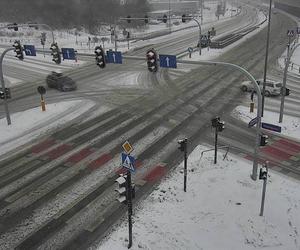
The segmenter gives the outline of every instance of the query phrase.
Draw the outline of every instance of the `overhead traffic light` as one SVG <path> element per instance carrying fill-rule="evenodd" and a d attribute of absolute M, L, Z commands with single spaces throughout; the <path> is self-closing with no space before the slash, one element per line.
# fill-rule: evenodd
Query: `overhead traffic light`
<path fill-rule="evenodd" d="M 19 40 L 16 40 L 13 45 L 14 49 L 14 52 L 16 52 L 16 57 L 21 60 L 25 59 L 24 58 L 23 49 L 21 45 Z"/>
<path fill-rule="evenodd" d="M 119 196 L 117 199 L 120 203 L 126 204 L 127 202 L 127 176 L 125 175 L 121 175 L 114 181 L 118 183 L 118 187 L 114 190 L 117 192 L 118 192 Z"/>
<path fill-rule="evenodd" d="M 157 72 L 158 68 L 157 59 L 157 54 L 154 49 L 149 49 L 151 50 L 148 50 L 146 54 L 147 64 L 148 70 L 151 72 Z"/>
<path fill-rule="evenodd" d="M 262 134 L 260 138 L 260 146 L 266 146 L 268 142 L 268 135 L 266 135 Z"/>
<path fill-rule="evenodd" d="M 185 152 L 186 152 L 187 144 L 187 138 L 179 140 L 178 141 L 179 147 L 178 148 L 180 151 Z"/>
<path fill-rule="evenodd" d="M 96 63 L 100 68 L 104 68 L 106 65 L 105 58 L 105 54 L 103 48 L 100 46 L 96 46 L 95 49 L 94 53 L 95 51 L 96 58 L 95 56 Z"/>
<path fill-rule="evenodd" d="M 53 60 L 56 64 L 60 64 L 61 62 L 61 57 L 58 45 L 56 44 L 58 43 L 52 43 L 50 48 L 51 52 L 51 54 L 53 57 L 52 62 Z"/>
<path fill-rule="evenodd" d="M 185 23 L 186 21 L 186 15 L 184 13 L 182 16 L 182 22 Z"/>
<path fill-rule="evenodd" d="M 147 25 L 149 22 L 149 17 L 146 15 L 145 14 L 144 21 Z"/>
<path fill-rule="evenodd" d="M 167 20 L 168 18 L 166 14 L 164 14 L 163 17 L 163 19 L 162 19 L 164 23 L 167 23 Z"/>

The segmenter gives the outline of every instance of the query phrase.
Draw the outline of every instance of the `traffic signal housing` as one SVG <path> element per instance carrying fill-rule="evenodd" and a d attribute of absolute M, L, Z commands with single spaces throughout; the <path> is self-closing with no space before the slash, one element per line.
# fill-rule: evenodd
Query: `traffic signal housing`
<path fill-rule="evenodd" d="M 184 13 L 182 16 L 182 22 L 185 23 L 186 21 L 186 15 Z"/>
<path fill-rule="evenodd" d="M 127 17 L 127 22 L 130 23 L 131 23 L 131 16 L 129 14 Z"/>
<path fill-rule="evenodd" d="M 186 151 L 187 143 L 187 138 L 179 140 L 178 141 L 179 147 L 178 148 L 180 151 L 185 152 Z"/>
<path fill-rule="evenodd" d="M 218 127 L 218 132 L 222 132 L 225 128 L 225 122 L 223 121 L 219 121 L 217 127 L 218 125 L 217 129 Z"/>
<path fill-rule="evenodd" d="M 268 171 L 267 167 L 264 165 L 264 166 L 260 168 L 259 177 L 259 179 L 264 180 L 266 180 L 267 179 Z"/>
<path fill-rule="evenodd" d="M 60 64 L 61 62 L 61 57 L 58 45 L 56 44 L 58 43 L 52 43 L 50 48 L 51 52 L 51 54 L 53 57 L 52 62 L 53 60 L 56 64 Z"/>
<path fill-rule="evenodd" d="M 127 202 L 127 176 L 125 175 L 121 175 L 114 181 L 118 183 L 118 187 L 114 190 L 117 192 L 118 192 L 119 196 L 117 199 L 120 203 L 126 204 Z"/>
<path fill-rule="evenodd" d="M 157 59 L 157 54 L 154 49 L 151 49 L 146 52 L 147 66 L 149 71 L 152 72 L 157 72 L 158 68 Z"/>
<path fill-rule="evenodd" d="M 268 135 L 266 135 L 262 134 L 260 138 L 260 146 L 266 146 L 268 142 Z"/>
<path fill-rule="evenodd" d="M 162 19 L 164 23 L 167 23 L 167 20 L 168 18 L 166 14 L 164 14 L 163 17 L 163 19 Z"/>
<path fill-rule="evenodd" d="M 95 56 L 96 63 L 100 68 L 104 68 L 106 65 L 105 58 L 105 54 L 103 48 L 100 46 L 96 46 L 95 49 L 95 54 L 96 58 Z"/>
<path fill-rule="evenodd" d="M 21 60 L 25 59 L 24 58 L 23 49 L 21 45 L 19 40 L 16 40 L 13 45 L 14 49 L 14 52 L 16 52 L 16 57 Z"/>
<path fill-rule="evenodd" d="M 149 17 L 146 15 L 145 14 L 144 20 L 145 24 L 148 24 L 149 22 Z"/>

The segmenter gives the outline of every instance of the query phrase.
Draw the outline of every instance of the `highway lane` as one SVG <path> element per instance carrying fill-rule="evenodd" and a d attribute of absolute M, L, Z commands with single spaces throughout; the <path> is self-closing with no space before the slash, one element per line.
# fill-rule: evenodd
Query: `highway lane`
<path fill-rule="evenodd" d="M 227 115 L 235 105 L 242 103 L 245 96 L 239 91 L 239 84 L 243 78 L 235 72 L 221 67 L 201 67 L 192 69 L 190 73 L 179 76 L 169 84 L 174 87 L 170 92 L 167 87 L 170 80 L 165 78 L 166 85 L 153 88 L 151 95 L 145 94 L 141 97 L 130 102 L 126 108 L 118 107 L 100 116 L 64 129 L 46 138 L 35 146 L 0 164 L 0 196 L 1 232 L 0 239 L 1 245 L 8 248 L 17 247 L 21 249 L 44 249 L 49 248 L 82 249 L 99 237 L 124 211 L 114 200 L 116 196 L 113 190 L 114 180 L 119 172 L 121 143 L 128 138 L 135 148 L 134 155 L 138 158 L 137 171 L 134 179 L 137 184 L 137 193 L 138 197 L 150 191 L 154 183 L 158 180 L 182 158 L 177 149 L 177 139 L 184 137 L 189 139 L 189 151 L 200 142 L 210 142 L 210 119 L 219 114 L 233 125 L 222 133 L 222 137 L 238 135 L 234 141 L 248 141 L 247 145 L 253 137 L 247 128 L 238 133 L 234 122 Z M 257 39 L 262 36 L 262 32 L 247 41 L 247 46 L 241 45 L 224 55 L 222 59 L 237 63 L 251 71 L 259 73 L 263 59 L 264 45 Z M 274 39 L 283 40 L 281 34 L 293 23 L 279 15 L 274 24 Z M 273 62 L 283 49 L 283 45 L 277 43 L 271 45 Z"/>

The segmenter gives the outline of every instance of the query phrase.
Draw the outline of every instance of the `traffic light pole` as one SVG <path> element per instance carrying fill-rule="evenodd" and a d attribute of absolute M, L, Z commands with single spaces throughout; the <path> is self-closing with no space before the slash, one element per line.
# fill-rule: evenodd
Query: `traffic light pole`
<path fill-rule="evenodd" d="M 284 73 L 283 78 L 283 82 L 281 94 L 281 101 L 280 110 L 279 119 L 279 123 L 281 123 L 283 119 L 283 115 L 284 105 L 286 90 L 286 84 L 288 68 L 290 63 L 290 52 L 291 40 L 291 36 L 289 36 L 289 39 L 287 47 L 287 57 L 285 65 Z"/>
<path fill-rule="evenodd" d="M 13 48 L 6 48 L 1 55 L 0 60 L 0 76 L 1 86 L 4 93 L 4 107 L 6 115 L 7 123 L 9 125 L 11 125 L 11 120 L 8 107 L 7 98 L 6 94 L 5 93 L 5 85 L 3 73 L 2 67 L 3 65 L 3 61 L 5 54 L 9 51 L 11 51 L 15 49 Z"/>
<path fill-rule="evenodd" d="M 217 144 L 218 138 L 218 126 L 216 126 L 215 129 L 215 149 L 214 160 L 214 164 L 218 163 L 217 162 L 217 146 L 218 142 Z"/>
<path fill-rule="evenodd" d="M 187 140 L 185 141 L 184 152 L 184 192 L 186 192 L 187 180 L 187 158 L 188 160 L 187 151 Z"/>
<path fill-rule="evenodd" d="M 128 249 L 131 248 L 132 244 L 132 191 L 131 176 L 131 172 L 129 169 L 127 172 L 127 179 L 126 177 L 127 182 L 127 186 L 126 190 L 127 194 L 128 214 L 128 220 L 129 238 Z"/>
<path fill-rule="evenodd" d="M 262 198 L 261 203 L 260 214 L 258 215 L 263 216 L 264 210 L 265 197 L 266 191 L 267 182 L 268 168 L 267 164 L 265 165 L 266 169 L 266 172 L 267 170 L 265 178 L 263 179 L 263 183 Z"/>

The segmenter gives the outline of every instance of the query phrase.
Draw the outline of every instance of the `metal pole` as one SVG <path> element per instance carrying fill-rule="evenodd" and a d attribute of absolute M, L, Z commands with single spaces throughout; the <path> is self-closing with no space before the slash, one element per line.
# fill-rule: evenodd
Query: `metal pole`
<path fill-rule="evenodd" d="M 203 4 L 204 0 L 201 0 L 201 24 L 203 24 Z"/>
<path fill-rule="evenodd" d="M 269 11 L 268 27 L 267 32 L 266 50 L 265 58 L 264 73 L 263 82 L 262 99 L 262 115 L 263 117 L 264 107 L 265 96 L 266 80 L 267 73 L 268 57 L 269 46 L 270 34 L 271 18 L 272 0 L 270 0 Z"/>
<path fill-rule="evenodd" d="M 218 133 L 218 126 L 216 126 L 215 129 L 215 151 L 214 160 L 214 164 L 218 163 L 217 162 L 217 147 Z"/>
<path fill-rule="evenodd" d="M 192 17 L 191 19 L 193 19 L 197 24 L 199 28 L 199 55 L 201 55 L 201 35 L 202 37 L 201 32 L 201 26 L 198 20 Z"/>
<path fill-rule="evenodd" d="M 185 139 L 184 155 L 184 192 L 186 192 L 187 176 L 187 139 Z"/>
<path fill-rule="evenodd" d="M 9 112 L 7 100 L 5 92 L 5 85 L 3 73 L 2 67 L 3 65 L 3 61 L 5 54 L 9 51 L 14 50 L 14 48 L 6 48 L 1 55 L 0 60 L 0 78 L 2 89 L 4 93 L 4 107 L 6 115 L 7 123 L 9 125 L 11 125 L 11 120 Z"/>
<path fill-rule="evenodd" d="M 171 5 L 170 0 L 169 1 L 169 31 L 171 34 Z"/>
<path fill-rule="evenodd" d="M 128 220 L 129 238 L 128 249 L 131 248 L 132 244 L 132 196 L 131 173 L 129 169 L 127 172 L 127 188 L 128 206 Z"/>
<path fill-rule="evenodd" d="M 263 181 L 263 184 L 262 197 L 261 203 L 260 214 L 258 215 L 263 216 L 264 209 L 265 197 L 266 191 L 267 179 L 267 175 L 266 177 Z M 268 170 L 268 169 L 267 165 L 265 165 L 267 170 Z"/>
<path fill-rule="evenodd" d="M 281 94 L 281 103 L 280 107 L 279 122 L 280 123 L 282 122 L 283 118 L 284 103 L 285 99 L 286 85 L 287 77 L 287 73 L 290 62 L 290 48 L 291 38 L 289 35 L 289 39 L 287 47 L 287 57 L 284 72 L 283 78 L 283 82 Z"/>
<path fill-rule="evenodd" d="M 115 42 L 114 40 L 115 44 L 115 51 L 117 51 L 117 38 L 116 29 L 116 25 L 115 23 L 114 30 L 114 38 Z"/>

